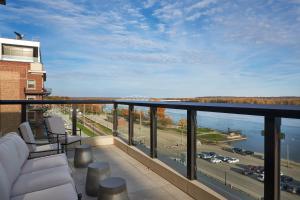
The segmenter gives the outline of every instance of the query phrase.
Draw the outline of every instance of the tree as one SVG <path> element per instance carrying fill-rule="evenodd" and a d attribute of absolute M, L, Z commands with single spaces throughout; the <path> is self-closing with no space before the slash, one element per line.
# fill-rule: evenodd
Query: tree
<path fill-rule="evenodd" d="M 187 120 L 183 118 L 178 121 L 178 126 L 182 129 L 186 128 L 187 124 Z"/>

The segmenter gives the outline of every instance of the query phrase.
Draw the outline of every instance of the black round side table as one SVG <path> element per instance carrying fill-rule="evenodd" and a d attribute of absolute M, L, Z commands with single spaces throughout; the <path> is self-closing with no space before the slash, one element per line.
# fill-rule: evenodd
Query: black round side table
<path fill-rule="evenodd" d="M 86 168 L 93 160 L 92 150 L 91 146 L 87 144 L 83 144 L 83 145 L 76 146 L 75 148 L 74 163 L 74 167 L 79 168 Z"/>
<path fill-rule="evenodd" d="M 104 162 L 93 162 L 88 165 L 85 188 L 86 190 L 86 194 L 90 196 L 97 196 L 99 182 L 107 178 L 111 175 L 109 164 L 110 163 Z"/>
<path fill-rule="evenodd" d="M 126 183 L 125 179 L 118 177 L 111 177 L 101 181 L 100 181 L 98 189 L 98 200 L 129 200 Z"/>

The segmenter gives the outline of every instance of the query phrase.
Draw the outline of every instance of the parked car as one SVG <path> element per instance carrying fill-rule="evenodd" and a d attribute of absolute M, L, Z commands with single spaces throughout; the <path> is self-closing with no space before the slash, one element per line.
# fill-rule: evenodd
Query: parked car
<path fill-rule="evenodd" d="M 227 156 L 218 155 L 220 156 L 216 156 L 216 158 L 222 160 L 224 162 L 225 162 L 229 159 L 231 158 L 229 157 L 225 157 Z"/>
<path fill-rule="evenodd" d="M 239 162 L 239 159 L 235 158 L 230 158 L 226 161 L 229 163 L 235 163 Z"/>
<path fill-rule="evenodd" d="M 253 171 L 246 169 L 245 170 L 244 169 L 242 173 L 245 175 L 252 175 L 253 173 Z"/>
<path fill-rule="evenodd" d="M 216 158 L 211 158 L 210 161 L 212 163 L 221 163 L 222 161 L 220 159 Z"/>
<path fill-rule="evenodd" d="M 280 190 L 285 191 L 287 188 L 287 184 L 286 183 L 282 183 L 281 181 L 280 186 Z"/>
<path fill-rule="evenodd" d="M 259 174 L 264 174 L 264 166 L 257 166 L 256 172 Z"/>
<path fill-rule="evenodd" d="M 293 180 L 293 178 L 289 176 L 285 175 L 281 175 L 280 180 L 282 181 L 280 182 L 287 183 L 294 181 Z"/>
<path fill-rule="evenodd" d="M 197 156 L 198 158 L 202 158 L 206 155 L 203 153 L 198 153 Z"/>
<path fill-rule="evenodd" d="M 255 172 L 257 168 L 257 166 L 249 165 L 248 164 L 247 169 L 252 171 Z"/>
<path fill-rule="evenodd" d="M 214 152 L 208 152 L 208 155 L 212 156 L 210 157 L 213 158 L 214 158 L 218 155 Z"/>
<path fill-rule="evenodd" d="M 207 152 L 202 152 L 198 154 L 198 157 L 204 159 L 209 159 L 213 157 Z"/>
<path fill-rule="evenodd" d="M 257 179 L 262 182 L 264 182 L 264 174 L 261 174 L 257 176 Z"/>
<path fill-rule="evenodd" d="M 237 153 L 242 151 L 242 149 L 240 148 L 235 148 L 237 147 L 233 148 L 232 147 L 233 152 Z"/>
<path fill-rule="evenodd" d="M 242 155 L 247 155 L 245 150 L 243 148 L 240 152 L 236 152 Z"/>
<path fill-rule="evenodd" d="M 300 190 L 299 187 L 298 187 L 294 185 L 287 184 L 287 186 L 286 191 L 291 193 L 295 194 Z"/>
<path fill-rule="evenodd" d="M 247 151 L 244 151 L 246 155 L 254 155 L 254 152 L 249 150 L 245 150 Z"/>

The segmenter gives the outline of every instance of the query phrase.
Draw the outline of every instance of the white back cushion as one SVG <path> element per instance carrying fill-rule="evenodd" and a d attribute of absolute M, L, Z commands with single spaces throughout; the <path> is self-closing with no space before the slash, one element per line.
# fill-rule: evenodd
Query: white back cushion
<path fill-rule="evenodd" d="M 9 181 L 10 186 L 11 188 L 11 186 L 18 176 L 21 170 L 21 168 L 19 158 L 19 153 L 18 153 L 16 145 L 13 140 L 13 137 L 11 137 L 11 134 L 6 134 L 5 136 L 1 138 L 0 143 L 0 161 L 6 173 L 7 177 Z"/>
<path fill-rule="evenodd" d="M 22 167 L 27 160 L 29 155 L 29 149 L 28 147 L 22 138 L 16 133 L 11 133 L 10 136 L 15 144 L 16 146 L 17 152 L 18 154 L 18 158 L 20 162 L 20 164 Z"/>
<path fill-rule="evenodd" d="M 0 161 L 6 173 L 7 177 L 9 181 L 8 184 L 11 186 L 19 175 L 20 174 L 21 166 L 23 165 L 24 161 L 19 158 L 22 158 L 21 154 L 22 154 L 17 147 L 17 143 L 21 143 L 20 142 L 15 142 L 14 139 L 18 139 L 19 138 L 22 140 L 16 133 L 10 133 L 3 136 L 0 140 Z"/>
<path fill-rule="evenodd" d="M 35 143 L 35 141 L 33 133 L 31 128 L 28 122 L 22 122 L 24 123 L 20 124 L 19 128 L 20 130 L 20 134 L 21 134 L 23 138 L 26 143 Z M 34 144 L 27 144 L 28 148 L 29 148 L 30 152 L 32 152 L 36 151 L 36 145 Z"/>
<path fill-rule="evenodd" d="M 7 177 L 6 172 L 4 169 L 4 168 L 0 162 L 0 191 L 1 199 L 4 200 L 9 200 L 10 194 L 10 189 L 11 191 L 9 180 Z"/>
<path fill-rule="evenodd" d="M 66 130 L 65 129 L 64 122 L 62 118 L 57 116 L 52 116 L 54 117 L 50 117 L 45 119 L 47 128 L 48 128 L 48 131 L 52 132 L 50 133 L 55 133 L 64 134 Z"/>

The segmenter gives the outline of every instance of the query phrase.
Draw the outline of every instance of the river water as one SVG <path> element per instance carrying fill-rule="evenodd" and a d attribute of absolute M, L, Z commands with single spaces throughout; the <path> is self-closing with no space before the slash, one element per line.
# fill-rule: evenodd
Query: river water
<path fill-rule="evenodd" d="M 264 118 L 260 116 L 239 115 L 235 114 L 216 113 L 208 112 L 197 112 L 197 119 L 198 127 L 204 127 L 216 129 L 222 131 L 227 131 L 229 128 L 233 130 L 240 130 L 242 134 L 247 136 L 247 140 L 239 141 L 230 143 L 233 146 L 242 148 L 256 152 L 263 153 L 264 151 L 264 137 L 261 133 L 264 128 Z M 285 133 L 285 138 L 281 140 L 281 157 L 285 159 L 288 157 L 290 161 L 291 160 L 298 162 L 300 162 L 300 156 L 299 152 L 300 148 L 300 119 L 282 119 L 281 132 Z M 169 109 L 165 113 L 172 118 L 175 123 L 182 118 L 186 119 L 186 111 Z"/>
<path fill-rule="evenodd" d="M 232 142 L 231 146 L 243 148 L 249 150 L 260 153 L 264 153 L 264 137 L 261 133 L 264 128 L 264 118 L 260 116 L 255 116 L 232 114 L 221 113 L 205 112 L 197 112 L 197 119 L 198 127 L 205 127 L 227 132 L 228 128 L 232 130 L 240 130 L 242 134 L 247 136 L 247 140 Z M 285 133 L 285 138 L 281 140 L 281 157 L 285 159 L 288 158 L 288 159 L 296 162 L 300 162 L 300 119 L 288 119 L 282 118 L 281 132 Z M 170 109 L 166 109 L 166 115 L 170 116 L 175 124 L 181 119 L 186 119 L 186 111 L 182 110 Z M 138 110 L 143 110 L 144 112 L 148 112 L 146 107 L 134 107 Z M 120 108 L 128 108 L 128 106 L 120 106 Z M 110 110 L 111 110 L 111 107 L 106 107 Z"/>

